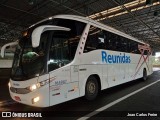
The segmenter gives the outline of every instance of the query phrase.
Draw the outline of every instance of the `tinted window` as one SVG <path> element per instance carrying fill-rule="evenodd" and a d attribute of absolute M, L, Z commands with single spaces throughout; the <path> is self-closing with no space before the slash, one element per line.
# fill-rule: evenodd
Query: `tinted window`
<path fill-rule="evenodd" d="M 143 54 L 142 53 L 145 55 L 148 55 L 149 54 L 149 50 L 145 50 L 147 49 L 143 48 L 144 46 L 147 47 L 145 45 L 140 43 L 139 46 L 140 44 L 139 49 L 139 54 Z"/>
<path fill-rule="evenodd" d="M 128 52 L 128 39 L 127 39 L 123 37 L 119 37 L 121 38 L 120 41 L 120 46 L 121 50 L 120 51 L 124 52 Z"/>
<path fill-rule="evenodd" d="M 35 48 L 32 47 L 31 39 L 26 37 L 21 38 L 19 42 L 19 45 L 21 46 L 17 46 L 15 53 L 15 54 L 12 67 L 11 78 L 18 81 L 29 79 L 34 77 L 38 74 L 40 74 L 40 75 L 46 72 L 46 71 L 45 67 L 47 63 L 46 62 L 46 56 L 47 52 L 46 52 L 48 47 L 47 44 L 48 37 L 49 33 L 50 32 L 46 31 L 45 32 L 41 34 L 41 37 L 39 46 Z"/>
<path fill-rule="evenodd" d="M 91 26 L 89 32 L 86 42 L 84 50 L 84 52 L 89 52 L 93 50 L 100 49 L 105 49 L 105 43 L 104 39 L 105 41 L 105 36 L 102 30 L 98 28 Z"/>
<path fill-rule="evenodd" d="M 138 45 L 139 43 L 137 42 L 124 37 L 108 31 L 102 30 L 98 28 L 91 26 L 90 28 L 88 37 L 86 43 L 85 47 L 84 52 L 87 52 L 98 49 L 103 49 L 117 51 L 121 52 L 125 52 L 137 54 L 140 54 L 140 51 L 138 49 Z M 145 55 L 146 53 L 148 51 L 145 51 Z"/>
<path fill-rule="evenodd" d="M 148 55 L 148 50 L 145 50 L 144 53 L 144 55 Z"/>
<path fill-rule="evenodd" d="M 135 41 L 130 40 L 129 43 L 129 49 L 130 53 L 140 54 L 140 52 L 138 48 L 138 45 L 139 43 Z"/>
<path fill-rule="evenodd" d="M 109 50 L 116 50 L 116 48 L 118 45 L 118 36 L 116 34 L 106 31 L 105 30 L 106 40 L 105 38 L 106 43 L 105 41 L 106 45 L 106 49 Z"/>
<path fill-rule="evenodd" d="M 48 71 L 51 71 L 63 66 L 71 62 L 74 58 L 77 48 L 79 41 L 85 26 L 85 24 L 77 21 L 67 20 L 63 20 L 65 21 L 57 21 L 57 25 L 60 26 L 66 27 L 72 29 L 69 31 L 53 31 L 52 35 L 52 39 L 51 43 L 49 59 L 48 64 Z"/>

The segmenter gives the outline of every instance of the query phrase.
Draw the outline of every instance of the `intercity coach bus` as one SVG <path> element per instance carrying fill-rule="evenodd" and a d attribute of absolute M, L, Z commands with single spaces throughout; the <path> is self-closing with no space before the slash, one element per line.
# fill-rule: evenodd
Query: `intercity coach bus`
<path fill-rule="evenodd" d="M 9 83 L 9 91 L 12 99 L 20 103 L 38 107 L 46 107 L 54 105 L 80 97 L 85 96 L 89 100 L 95 99 L 100 91 L 108 88 L 140 78 L 146 81 L 148 74 L 149 76 L 152 72 L 151 49 L 149 45 L 113 28 L 87 18 L 73 15 L 59 15 L 50 17 L 31 26 L 26 30 L 24 32 L 21 38 L 17 41 L 11 44 L 17 44 L 12 67 L 11 76 Z M 0 53 L 4 56 L 4 46 Z"/>

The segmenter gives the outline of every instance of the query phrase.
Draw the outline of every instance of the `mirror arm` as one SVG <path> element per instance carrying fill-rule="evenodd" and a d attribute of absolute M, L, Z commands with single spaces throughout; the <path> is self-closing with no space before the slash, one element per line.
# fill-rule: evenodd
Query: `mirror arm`
<path fill-rule="evenodd" d="M 32 33 L 31 40 L 32 38 L 32 46 L 35 48 L 39 46 L 41 34 L 46 31 L 53 30 L 59 30 L 66 31 L 70 31 L 70 28 L 63 27 L 50 25 L 42 25 L 44 26 L 40 26 L 34 29 Z"/>

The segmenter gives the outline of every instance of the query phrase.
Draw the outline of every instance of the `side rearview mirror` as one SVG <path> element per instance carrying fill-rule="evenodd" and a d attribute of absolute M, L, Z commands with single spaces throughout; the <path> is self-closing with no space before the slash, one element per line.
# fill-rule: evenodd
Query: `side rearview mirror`
<path fill-rule="evenodd" d="M 2 45 L 1 52 L 1 57 L 4 58 L 5 52 L 6 49 L 9 48 L 11 47 L 9 46 L 16 46 L 18 43 L 18 41 L 14 42 L 8 43 L 3 46 Z"/>
<path fill-rule="evenodd" d="M 39 46 L 41 35 L 42 33 L 46 31 L 57 30 L 66 31 L 70 31 L 70 28 L 63 27 L 50 25 L 42 25 L 44 26 L 40 26 L 36 28 L 33 30 L 31 38 L 32 38 L 32 45 L 34 48 Z"/>

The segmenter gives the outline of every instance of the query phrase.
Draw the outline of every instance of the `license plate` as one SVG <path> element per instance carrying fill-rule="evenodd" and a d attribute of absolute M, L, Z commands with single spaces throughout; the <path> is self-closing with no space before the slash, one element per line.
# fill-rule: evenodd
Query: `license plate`
<path fill-rule="evenodd" d="M 21 101 L 20 97 L 16 96 L 14 98 L 16 99 L 14 100 Z"/>

